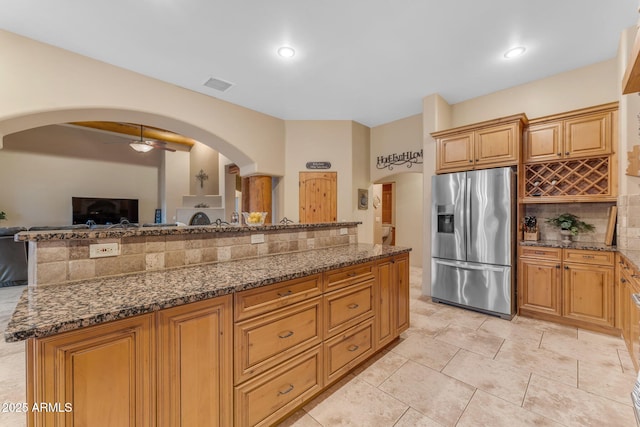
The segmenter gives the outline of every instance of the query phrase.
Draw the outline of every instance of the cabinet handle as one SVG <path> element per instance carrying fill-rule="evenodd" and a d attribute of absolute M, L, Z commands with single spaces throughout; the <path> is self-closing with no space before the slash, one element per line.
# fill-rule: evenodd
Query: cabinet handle
<path fill-rule="evenodd" d="M 558 151 L 557 156 L 561 156 L 562 154 L 563 153 L 559 152 Z"/>
<path fill-rule="evenodd" d="M 592 255 L 583 255 L 583 258 L 587 259 L 591 259 L 596 258 Z"/>
<path fill-rule="evenodd" d="M 292 294 L 292 291 L 290 290 L 285 291 L 287 292 L 279 292 L 277 293 L 278 297 L 284 297 L 288 296 Z"/>
<path fill-rule="evenodd" d="M 347 277 L 354 277 L 358 274 L 355 272 L 349 272 L 351 273 L 347 273 Z"/>
<path fill-rule="evenodd" d="M 352 303 L 347 306 L 347 308 L 351 309 L 355 309 L 359 307 L 360 306 L 356 303 Z"/>
<path fill-rule="evenodd" d="M 278 335 L 279 338 L 283 339 L 288 338 L 294 335 L 294 333 L 293 331 L 289 331 L 285 333 L 283 333 Z"/>
<path fill-rule="evenodd" d="M 469 159 L 469 163 L 473 163 L 473 159 Z"/>
<path fill-rule="evenodd" d="M 353 352 L 359 349 L 359 346 L 357 345 L 353 345 L 349 346 L 347 350 L 350 352 Z"/>
<path fill-rule="evenodd" d="M 571 152 L 567 151 L 566 150 L 565 155 L 569 155 L 570 153 Z"/>
<path fill-rule="evenodd" d="M 294 385 L 292 384 L 290 384 L 288 388 L 286 390 L 280 391 L 278 392 L 278 396 L 287 394 L 293 390 L 294 389 Z"/>
<path fill-rule="evenodd" d="M 569 267 L 568 266 L 564 266 L 565 271 L 566 270 L 569 270 Z"/>
<path fill-rule="evenodd" d="M 556 264 L 555 268 L 558 269 L 560 269 L 561 265 L 560 264 Z"/>
<path fill-rule="evenodd" d="M 535 254 L 540 255 L 545 255 L 545 252 L 543 251 L 534 251 Z"/>

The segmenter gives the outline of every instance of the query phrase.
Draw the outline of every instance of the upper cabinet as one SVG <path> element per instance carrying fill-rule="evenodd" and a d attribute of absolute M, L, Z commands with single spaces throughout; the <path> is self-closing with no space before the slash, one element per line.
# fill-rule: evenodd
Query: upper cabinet
<path fill-rule="evenodd" d="M 617 103 L 602 106 L 531 120 L 524 146 L 523 163 L 541 162 L 607 155 L 612 153 L 612 148 L 614 116 L 617 110 Z"/>
<path fill-rule="evenodd" d="M 618 106 L 617 102 L 530 120 L 523 144 L 523 163 L 520 176 L 520 201 L 528 203 L 586 202 L 616 201 L 617 191 L 615 147 L 617 143 L 617 124 Z"/>
<path fill-rule="evenodd" d="M 431 134 L 436 140 L 436 172 L 440 173 L 505 166 L 517 165 L 519 161 L 523 129 L 527 122 L 526 116 L 522 114 L 516 115 L 433 133 Z"/>

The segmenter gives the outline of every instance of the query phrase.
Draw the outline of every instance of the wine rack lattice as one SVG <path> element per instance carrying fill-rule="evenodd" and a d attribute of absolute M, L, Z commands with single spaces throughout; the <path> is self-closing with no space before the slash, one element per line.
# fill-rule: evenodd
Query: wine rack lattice
<path fill-rule="evenodd" d="M 575 196 L 610 196 L 610 177 L 609 156 L 604 157 L 590 158 L 524 165 L 525 170 L 524 197 L 552 197 Z"/>

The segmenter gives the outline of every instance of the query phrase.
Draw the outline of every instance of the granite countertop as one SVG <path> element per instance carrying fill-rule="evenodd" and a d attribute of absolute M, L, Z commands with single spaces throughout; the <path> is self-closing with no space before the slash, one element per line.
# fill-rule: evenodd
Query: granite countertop
<path fill-rule="evenodd" d="M 604 243 L 594 242 L 572 242 L 568 244 L 563 242 L 562 240 L 541 240 L 537 241 L 519 241 L 520 246 L 550 247 L 557 248 L 580 249 L 584 250 L 607 251 L 617 251 L 616 246 L 605 245 Z"/>
<path fill-rule="evenodd" d="M 640 250 L 620 249 L 619 250 L 619 251 L 628 261 L 632 263 L 635 268 L 635 270 L 640 271 Z"/>
<path fill-rule="evenodd" d="M 5 332 L 5 340 L 10 342 L 51 335 L 66 331 L 202 300 L 322 272 L 329 270 L 374 260 L 397 254 L 409 252 L 412 248 L 364 244 L 351 244 L 342 246 L 238 260 L 81 281 L 71 283 L 27 288 L 22 295 Z"/>
<path fill-rule="evenodd" d="M 59 240 L 117 238 L 139 236 L 159 236 L 216 233 L 244 233 L 261 231 L 308 229 L 324 229 L 357 226 L 362 222 L 350 222 L 310 223 L 272 224 L 267 224 L 260 226 L 209 225 L 203 226 L 170 226 L 146 227 L 130 226 L 123 228 L 117 224 L 110 228 L 78 229 L 61 229 L 57 230 L 53 229 L 21 232 L 15 235 L 15 241 L 36 241 Z"/>

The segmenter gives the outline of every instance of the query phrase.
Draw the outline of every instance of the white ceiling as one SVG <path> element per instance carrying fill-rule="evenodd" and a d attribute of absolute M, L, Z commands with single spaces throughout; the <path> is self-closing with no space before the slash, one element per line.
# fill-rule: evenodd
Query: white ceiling
<path fill-rule="evenodd" d="M 422 112 L 422 97 L 439 92 L 450 104 L 615 57 L 621 30 L 637 24 L 637 0 L 325 0 L 134 0 L 0 0 L 0 28 L 60 47 L 158 79 L 284 119 L 344 119 L 374 126 Z M 235 84 L 225 93 L 202 86 L 210 76 Z M 516 45 L 527 46 L 527 53 L 519 59 L 504 60 L 503 52 Z M 277 47 L 287 44 L 298 51 L 295 57 L 286 61 L 275 54 Z"/>

